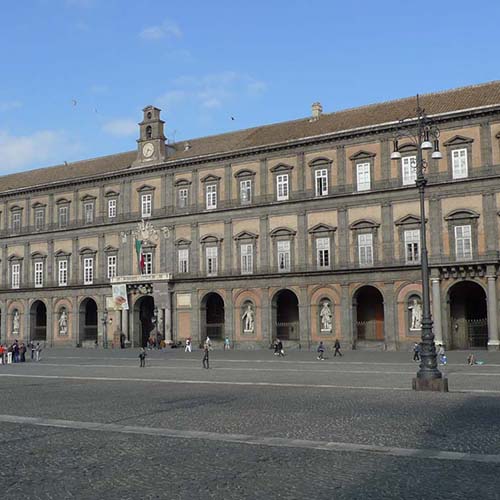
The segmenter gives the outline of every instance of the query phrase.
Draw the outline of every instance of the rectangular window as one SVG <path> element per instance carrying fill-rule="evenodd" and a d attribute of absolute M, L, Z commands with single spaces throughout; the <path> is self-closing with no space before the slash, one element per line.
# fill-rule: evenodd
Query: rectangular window
<path fill-rule="evenodd" d="M 455 244 L 456 256 L 457 260 L 468 260 L 472 259 L 472 252 L 471 229 L 471 225 L 464 225 L 462 226 L 457 226 L 454 228 L 455 234 Z"/>
<path fill-rule="evenodd" d="M 407 264 L 415 264 L 420 262 L 420 230 L 408 230 L 404 231 L 405 256 L 405 260 Z"/>
<path fill-rule="evenodd" d="M 402 158 L 402 181 L 403 185 L 414 185 L 416 180 L 416 156 L 406 156 Z"/>
<path fill-rule="evenodd" d="M 109 280 L 117 275 L 117 259 L 116 255 L 109 255 L 107 258 L 107 276 Z"/>
<path fill-rule="evenodd" d="M 357 191 L 361 191 L 370 190 L 371 188 L 370 165 L 367 161 L 366 163 L 360 163 L 356 165 L 357 185 Z"/>
<path fill-rule="evenodd" d="M 359 259 L 359 264 L 362 266 L 369 266 L 373 265 L 373 237 L 371 233 L 367 234 L 358 234 Z"/>
<path fill-rule="evenodd" d="M 188 189 L 186 188 L 180 188 L 178 192 L 179 207 L 182 208 L 186 208 L 188 203 Z"/>
<path fill-rule="evenodd" d="M 43 262 L 38 261 L 34 263 L 34 283 L 35 287 L 42 287 L 43 285 Z"/>
<path fill-rule="evenodd" d="M 16 289 L 20 288 L 20 264 L 18 263 L 13 263 L 11 267 L 11 279 L 12 289 Z"/>
<path fill-rule="evenodd" d="M 86 224 L 89 224 L 93 222 L 94 214 L 94 206 L 93 202 L 88 202 L 84 204 L 84 219 Z"/>
<path fill-rule="evenodd" d="M 92 284 L 93 282 L 93 269 L 94 259 L 91 257 L 87 257 L 83 259 L 84 282 L 84 284 Z"/>
<path fill-rule="evenodd" d="M 206 265 L 207 275 L 212 276 L 217 275 L 218 269 L 218 247 L 206 247 Z"/>
<path fill-rule="evenodd" d="M 117 200 L 115 199 L 109 199 L 108 202 L 108 218 L 115 218 L 117 214 Z"/>
<path fill-rule="evenodd" d="M 147 275 L 151 275 L 153 272 L 153 253 L 149 252 L 148 253 L 144 253 L 144 269 L 143 274 Z"/>
<path fill-rule="evenodd" d="M 319 169 L 315 171 L 315 196 L 324 196 L 328 194 L 328 173 L 327 169 Z"/>
<path fill-rule="evenodd" d="M 43 229 L 44 229 L 45 223 L 45 210 L 43 209 L 36 209 L 35 212 L 35 230 L 39 231 Z"/>
<path fill-rule="evenodd" d="M 330 238 L 316 238 L 317 263 L 317 267 L 322 269 L 326 269 L 330 268 Z"/>
<path fill-rule="evenodd" d="M 452 151 L 452 175 L 453 179 L 467 178 L 468 174 L 467 148 L 461 149 L 456 149 Z"/>
<path fill-rule="evenodd" d="M 280 175 L 277 175 L 276 179 L 277 185 L 277 200 L 279 201 L 288 200 L 289 194 L 289 178 L 288 174 L 284 174 Z"/>
<path fill-rule="evenodd" d="M 59 229 L 60 228 L 64 228 L 68 226 L 69 216 L 69 207 L 67 206 L 60 206 L 58 212 Z"/>
<path fill-rule="evenodd" d="M 241 256 L 241 274 L 253 274 L 253 244 L 242 244 L 240 248 Z"/>
<path fill-rule="evenodd" d="M 178 269 L 179 273 L 188 273 L 189 271 L 189 251 L 186 247 L 186 249 L 179 249 L 178 252 Z"/>
<path fill-rule="evenodd" d="M 67 286 L 68 282 L 68 261 L 66 260 L 59 260 L 58 263 L 58 286 Z"/>
<path fill-rule="evenodd" d="M 277 244 L 278 272 L 287 272 L 291 270 L 291 258 L 290 245 L 290 241 L 278 241 Z"/>
<path fill-rule="evenodd" d="M 241 180 L 240 183 L 240 199 L 242 204 L 246 204 L 251 203 L 252 197 L 252 181 L 249 179 L 245 180 Z"/>
<path fill-rule="evenodd" d="M 216 209 L 217 207 L 217 185 L 215 184 L 208 184 L 206 187 L 206 208 L 209 209 Z"/>
<path fill-rule="evenodd" d="M 141 216 L 144 217 L 151 217 L 152 213 L 152 194 L 143 194 L 141 197 Z"/>
<path fill-rule="evenodd" d="M 21 213 L 22 212 L 18 211 L 12 213 L 12 228 L 13 232 L 20 232 L 21 228 Z"/>

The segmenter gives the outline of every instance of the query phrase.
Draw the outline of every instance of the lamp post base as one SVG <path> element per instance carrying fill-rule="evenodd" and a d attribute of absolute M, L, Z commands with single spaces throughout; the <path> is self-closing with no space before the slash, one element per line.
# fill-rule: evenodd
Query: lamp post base
<path fill-rule="evenodd" d="M 444 377 L 442 378 L 420 378 L 416 377 L 412 379 L 412 389 L 416 391 L 425 391 L 444 392 L 448 392 L 448 379 Z"/>

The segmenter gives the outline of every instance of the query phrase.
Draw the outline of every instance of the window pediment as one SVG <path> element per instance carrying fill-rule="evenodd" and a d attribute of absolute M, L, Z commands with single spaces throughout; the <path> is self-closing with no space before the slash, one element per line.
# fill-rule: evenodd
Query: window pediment
<path fill-rule="evenodd" d="M 35 202 L 32 206 L 33 209 L 38 209 L 45 208 L 47 205 L 43 203 L 39 202 Z"/>
<path fill-rule="evenodd" d="M 205 235 L 200 239 L 200 243 L 205 244 L 216 244 L 222 242 L 223 238 L 220 238 L 214 235 Z"/>
<path fill-rule="evenodd" d="M 56 204 L 59 205 L 64 204 L 68 204 L 72 201 L 65 198 L 60 198 L 56 200 Z"/>
<path fill-rule="evenodd" d="M 174 184 L 176 187 L 183 186 L 188 186 L 192 183 L 191 180 L 185 179 L 186 178 L 183 178 L 176 180 Z"/>
<path fill-rule="evenodd" d="M 85 202 L 88 201 L 93 201 L 97 198 L 95 196 L 88 194 L 87 194 L 82 197 L 81 196 L 81 201 Z"/>
<path fill-rule="evenodd" d="M 469 144 L 473 142 L 473 140 L 474 139 L 459 135 L 455 135 L 455 136 L 451 138 L 443 143 L 445 147 L 463 145 Z"/>
<path fill-rule="evenodd" d="M 311 234 L 330 233 L 336 231 L 337 228 L 323 223 L 319 223 L 317 224 L 311 228 L 307 231 Z"/>
<path fill-rule="evenodd" d="M 205 183 L 212 182 L 216 182 L 220 181 L 221 178 L 220 177 L 213 174 L 208 174 L 201 179 L 201 182 Z"/>
<path fill-rule="evenodd" d="M 23 257 L 19 256 L 16 254 L 11 254 L 8 258 L 7 260 L 11 262 L 14 261 L 14 262 L 18 261 L 22 261 L 23 259 Z"/>
<path fill-rule="evenodd" d="M 396 221 L 395 220 L 395 225 L 399 226 L 400 225 L 420 224 L 421 220 L 419 216 L 418 216 L 410 214 L 407 215 L 402 217 Z M 426 221 L 427 223 L 427 218 Z"/>
<path fill-rule="evenodd" d="M 248 231 L 242 231 L 240 232 L 234 236 L 234 240 L 254 240 L 259 237 L 258 236 L 258 235 Z"/>
<path fill-rule="evenodd" d="M 104 196 L 108 198 L 112 197 L 116 197 L 119 196 L 120 193 L 113 190 L 108 190 L 105 194 Z"/>
<path fill-rule="evenodd" d="M 24 210 L 22 209 L 24 208 L 18 205 L 14 205 L 9 208 L 11 212 L 20 211 Z"/>
<path fill-rule="evenodd" d="M 480 217 L 480 213 L 479 215 L 476 211 L 469 209 L 458 209 L 451 211 L 446 217 L 445 215 L 445 220 L 449 221 L 450 220 L 476 219 Z"/>
<path fill-rule="evenodd" d="M 147 192 L 154 191 L 155 189 L 155 187 L 150 185 L 144 184 L 137 188 L 137 192 L 143 193 L 141 192 Z"/>
<path fill-rule="evenodd" d="M 178 247 L 186 247 L 190 245 L 191 245 L 191 241 L 183 238 L 179 238 L 181 239 L 176 240 L 175 245 Z"/>
<path fill-rule="evenodd" d="M 242 169 L 238 171 L 234 174 L 235 179 L 236 178 L 247 177 L 252 177 L 256 175 L 256 172 L 253 171 L 249 169 Z"/>
<path fill-rule="evenodd" d="M 354 154 L 349 157 L 349 159 L 354 161 L 359 160 L 365 160 L 373 158 L 377 155 L 374 153 L 363 150 L 360 150 Z"/>
<path fill-rule="evenodd" d="M 283 227 L 279 227 L 274 229 L 270 232 L 270 237 L 278 237 L 283 236 L 292 237 L 296 235 L 296 231 L 293 230 L 289 228 Z"/>
<path fill-rule="evenodd" d="M 309 167 L 322 167 L 331 165 L 334 161 L 329 158 L 325 157 L 319 157 L 314 159 L 308 163 Z"/>
<path fill-rule="evenodd" d="M 48 255 L 41 253 L 43 252 L 36 251 L 32 253 L 31 256 L 32 259 L 35 260 L 45 259 L 47 256 Z"/>
<path fill-rule="evenodd" d="M 368 219 L 363 219 L 354 222 L 348 227 L 352 230 L 369 229 L 374 229 L 379 228 L 380 224 L 372 220 Z"/>
<path fill-rule="evenodd" d="M 107 245 L 104 249 L 104 252 L 107 253 L 114 253 L 118 252 L 118 248 L 115 247 L 111 245 Z"/>
<path fill-rule="evenodd" d="M 79 255 L 93 256 L 97 253 L 96 250 L 94 250 L 89 247 L 85 247 L 81 249 L 80 249 L 79 253 L 81 254 Z"/>
<path fill-rule="evenodd" d="M 291 171 L 294 167 L 291 165 L 290 165 L 283 163 L 279 163 L 270 169 L 270 171 L 274 173 L 277 172 L 287 172 Z"/>
<path fill-rule="evenodd" d="M 71 254 L 71 253 L 61 250 L 59 250 L 53 255 L 57 258 L 65 257 L 69 257 Z"/>
<path fill-rule="evenodd" d="M 405 154 L 416 153 L 418 149 L 416 145 L 410 142 L 405 142 L 407 143 L 400 144 L 398 149 L 400 153 Z"/>

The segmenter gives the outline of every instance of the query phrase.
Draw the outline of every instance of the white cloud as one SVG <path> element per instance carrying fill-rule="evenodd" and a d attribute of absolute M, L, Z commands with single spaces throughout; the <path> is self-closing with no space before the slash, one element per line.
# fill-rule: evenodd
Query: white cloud
<path fill-rule="evenodd" d="M 22 102 L 15 100 L 11 100 L 13 101 L 0 101 L 0 112 L 3 112 L 19 108 L 22 106 Z"/>
<path fill-rule="evenodd" d="M 0 130 L 0 172 L 7 173 L 28 166 L 42 166 L 51 163 L 61 163 L 79 151 L 80 147 L 63 132 L 54 130 L 41 130 L 25 136 L 14 136 L 5 131 Z"/>
<path fill-rule="evenodd" d="M 182 37 L 182 31 L 179 26 L 175 23 L 166 19 L 162 24 L 158 25 L 149 26 L 145 28 L 141 31 L 139 35 L 142 39 L 149 40 L 157 40 L 165 38 L 173 38 L 177 39 Z"/>
<path fill-rule="evenodd" d="M 102 130 L 116 137 L 126 137 L 133 136 L 138 134 L 138 126 L 135 120 L 126 118 L 118 119 L 111 120 L 105 123 L 102 128 Z"/>
<path fill-rule="evenodd" d="M 222 107 L 238 99 L 259 95 L 267 89 L 265 82 L 260 81 L 250 76 L 232 71 L 219 72 L 221 73 L 208 74 L 200 77 L 190 76 L 182 76 L 173 80 L 172 84 L 172 88 L 159 97 L 156 102 L 160 105 L 168 108 L 187 103 L 192 104 L 206 111 Z"/>

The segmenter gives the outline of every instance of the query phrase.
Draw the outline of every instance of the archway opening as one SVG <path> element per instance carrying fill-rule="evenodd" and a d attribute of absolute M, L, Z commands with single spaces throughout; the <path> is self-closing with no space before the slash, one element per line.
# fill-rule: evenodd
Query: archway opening
<path fill-rule="evenodd" d="M 80 334 L 80 342 L 96 342 L 98 338 L 98 310 L 96 302 L 91 298 L 86 298 L 81 302 L 79 312 Z"/>
<path fill-rule="evenodd" d="M 276 294 L 273 300 L 273 307 L 275 319 L 274 337 L 283 340 L 299 340 L 300 336 L 299 317 L 299 306 L 298 299 L 294 292 L 287 289 L 283 289 Z"/>
<path fill-rule="evenodd" d="M 367 285 L 360 288 L 355 295 L 356 323 L 357 341 L 384 341 L 384 318 L 383 297 L 380 291 L 375 287 Z"/>
<path fill-rule="evenodd" d="M 38 300 L 32 304 L 30 313 L 31 333 L 30 340 L 35 341 L 47 341 L 47 310 L 45 305 L 42 301 Z"/>
<path fill-rule="evenodd" d="M 224 300 L 218 293 L 212 292 L 205 296 L 202 302 L 202 320 L 204 327 L 204 337 L 208 336 L 211 339 L 224 339 L 225 317 Z"/>
<path fill-rule="evenodd" d="M 147 346 L 148 340 L 151 336 L 156 343 L 155 316 L 154 312 L 155 308 L 154 298 L 149 295 L 145 295 L 137 300 L 134 307 L 136 320 L 135 325 L 137 334 L 134 335 L 138 344 L 143 347 Z"/>
<path fill-rule="evenodd" d="M 451 349 L 487 348 L 488 338 L 487 303 L 487 299 L 485 291 L 479 284 L 469 281 L 462 281 L 452 286 L 449 291 L 450 318 L 451 336 Z"/>

